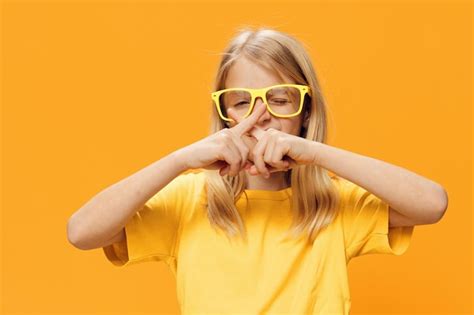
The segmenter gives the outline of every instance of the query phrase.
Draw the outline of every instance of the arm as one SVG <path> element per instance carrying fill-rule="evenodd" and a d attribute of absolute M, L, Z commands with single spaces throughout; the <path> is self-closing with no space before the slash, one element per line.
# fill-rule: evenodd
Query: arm
<path fill-rule="evenodd" d="M 149 199 L 164 187 L 187 168 L 182 162 L 181 155 L 176 151 L 159 160 L 105 189 L 96 195 L 72 215 L 68 221 L 67 226 L 67 234 L 69 242 L 79 249 L 90 249 L 99 248 L 121 239 L 125 236 L 123 230 L 124 227 L 129 220 L 145 203 Z"/>
<path fill-rule="evenodd" d="M 440 220 L 447 208 L 448 198 L 445 189 L 439 184 L 396 165 L 331 146 L 318 142 L 312 141 L 314 162 L 340 176 L 347 179 L 372 193 L 390 205 L 390 220 L 393 221 L 391 226 L 400 226 L 435 223 Z"/>

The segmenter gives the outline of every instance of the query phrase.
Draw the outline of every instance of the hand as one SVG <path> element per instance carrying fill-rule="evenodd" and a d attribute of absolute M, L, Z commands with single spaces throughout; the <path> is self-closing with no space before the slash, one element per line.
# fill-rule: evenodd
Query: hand
<path fill-rule="evenodd" d="M 267 179 L 270 172 L 268 165 L 275 171 L 287 170 L 299 164 L 314 164 L 316 155 L 315 148 L 315 142 L 301 137 L 290 134 L 271 128 L 264 130 L 255 125 L 249 132 L 254 137 L 257 139 L 257 143 L 251 148 L 250 156 L 252 157 L 253 165 L 249 169 L 249 173 L 253 175 L 263 174 Z M 228 111 L 229 116 L 240 124 L 241 119 Z"/>
<path fill-rule="evenodd" d="M 220 169 L 219 173 L 221 176 L 228 173 L 231 176 L 235 176 L 244 168 L 249 168 L 252 164 L 248 159 L 250 151 L 249 147 L 255 146 L 255 140 L 245 134 L 254 127 L 259 118 L 264 111 L 264 107 L 255 111 L 249 116 L 238 124 L 231 128 L 225 128 L 197 142 L 183 148 L 177 151 L 179 162 L 183 164 L 186 169 L 193 168 Z"/>

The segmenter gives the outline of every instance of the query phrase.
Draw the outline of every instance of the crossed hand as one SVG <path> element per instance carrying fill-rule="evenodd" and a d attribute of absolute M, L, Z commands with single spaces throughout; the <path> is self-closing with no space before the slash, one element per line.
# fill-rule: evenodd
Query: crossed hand
<path fill-rule="evenodd" d="M 271 128 L 265 130 L 256 125 L 259 118 L 265 111 L 265 104 L 261 103 L 254 108 L 251 115 L 243 119 L 239 118 L 230 108 L 227 112 L 230 118 L 234 119 L 238 124 L 228 129 L 234 141 L 243 153 L 248 152 L 248 154 L 243 154 L 244 168 L 248 170 L 251 175 L 256 175 L 263 174 L 265 178 L 268 178 L 272 172 L 285 171 L 299 164 L 311 164 L 315 163 L 316 157 L 316 142 L 290 134 Z M 221 169 L 220 174 L 225 175 L 231 171 L 231 165 L 228 165 Z M 247 147 L 243 149 L 242 142 Z"/>

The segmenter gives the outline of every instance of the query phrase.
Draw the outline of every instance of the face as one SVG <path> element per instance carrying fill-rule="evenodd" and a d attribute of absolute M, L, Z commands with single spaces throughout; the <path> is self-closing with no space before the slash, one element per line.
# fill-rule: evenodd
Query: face
<path fill-rule="evenodd" d="M 272 85 L 288 83 L 295 83 L 289 80 L 282 82 L 275 74 L 244 57 L 241 57 L 230 67 L 224 88 L 232 88 L 236 87 L 249 88 L 260 88 L 267 87 Z M 299 135 L 302 123 L 302 114 L 292 117 L 287 118 L 275 117 L 266 108 L 265 113 L 261 115 L 257 125 L 264 130 L 271 128 L 293 135 Z M 258 98 L 255 100 L 254 109 L 258 106 L 264 105 L 262 98 Z M 229 122 L 229 126 L 231 127 L 235 126 L 236 122 Z"/>

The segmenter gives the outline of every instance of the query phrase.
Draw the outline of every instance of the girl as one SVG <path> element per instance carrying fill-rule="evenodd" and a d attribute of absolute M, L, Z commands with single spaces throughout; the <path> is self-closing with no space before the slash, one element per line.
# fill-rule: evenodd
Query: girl
<path fill-rule="evenodd" d="M 147 261 L 164 261 L 176 276 L 178 298 L 182 313 L 217 314 L 231 313 L 248 314 L 284 313 L 291 314 L 349 314 L 351 305 L 347 269 L 350 259 L 361 255 L 380 253 L 400 255 L 407 251 L 415 225 L 436 223 L 443 215 L 447 206 L 447 194 L 441 185 L 400 167 L 325 144 L 327 132 L 326 107 L 312 63 L 302 45 L 293 36 L 271 29 L 263 28 L 258 30 L 244 29 L 230 42 L 222 57 L 211 96 L 212 100 L 211 132 L 209 136 L 172 153 L 101 192 L 75 213 L 68 222 L 68 238 L 73 245 L 82 249 L 102 248 L 108 260 L 119 267 Z"/>

